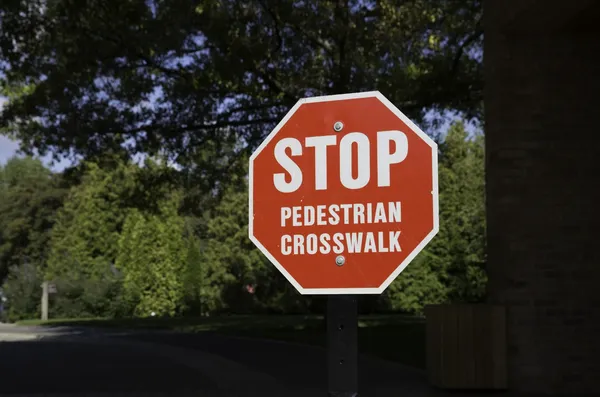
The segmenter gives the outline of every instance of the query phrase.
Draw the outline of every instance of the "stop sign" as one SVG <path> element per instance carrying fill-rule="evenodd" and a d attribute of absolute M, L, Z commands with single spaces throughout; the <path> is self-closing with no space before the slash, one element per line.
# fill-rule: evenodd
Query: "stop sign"
<path fill-rule="evenodd" d="M 262 252 L 302 294 L 377 294 L 382 292 L 438 232 L 437 145 L 378 91 L 302 99 L 294 106 L 251 156 L 249 171 L 249 237 Z"/>

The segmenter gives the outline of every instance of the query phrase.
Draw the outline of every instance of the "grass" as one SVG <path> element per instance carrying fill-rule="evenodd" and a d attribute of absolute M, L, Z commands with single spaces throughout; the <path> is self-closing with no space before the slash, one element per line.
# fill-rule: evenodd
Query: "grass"
<path fill-rule="evenodd" d="M 65 326 L 89 326 L 105 328 L 124 328 L 166 330 L 200 333 L 205 332 L 213 332 L 226 335 L 290 341 L 325 347 L 326 339 L 323 316 L 277 315 L 232 315 L 226 316 L 195 318 L 156 318 L 122 319 L 55 319 L 47 321 L 33 320 L 18 321 L 18 325 Z M 422 319 L 404 315 L 369 315 L 360 317 L 358 337 L 359 352 L 419 368 L 425 368 L 425 325 Z"/>

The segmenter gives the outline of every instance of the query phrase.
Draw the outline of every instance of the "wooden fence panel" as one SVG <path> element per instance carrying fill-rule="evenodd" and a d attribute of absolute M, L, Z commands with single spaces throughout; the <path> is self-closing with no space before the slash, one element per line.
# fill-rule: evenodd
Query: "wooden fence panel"
<path fill-rule="evenodd" d="M 506 389 L 507 385 L 506 350 L 506 319 L 505 308 L 501 306 L 460 304 L 462 305 L 434 305 L 426 307 L 427 357 L 427 369 L 430 383 L 435 386 L 446 389 L 464 389 L 497 390 Z"/>

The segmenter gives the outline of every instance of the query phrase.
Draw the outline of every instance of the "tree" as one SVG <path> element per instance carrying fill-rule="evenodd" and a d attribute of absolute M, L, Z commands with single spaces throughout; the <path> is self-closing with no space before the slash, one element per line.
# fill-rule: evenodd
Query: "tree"
<path fill-rule="evenodd" d="M 56 211 L 61 207 L 66 191 L 61 182 L 59 175 L 55 175 L 38 160 L 29 157 L 21 158 L 13 157 L 4 166 L 0 166 L 0 283 L 6 276 L 10 267 L 28 263 L 35 267 L 44 265 L 48 256 L 50 232 L 54 224 Z"/>
<path fill-rule="evenodd" d="M 235 153 L 252 149 L 298 98 L 315 95 L 378 89 L 416 121 L 423 121 L 424 111 L 452 109 L 466 112 L 467 117 L 481 114 L 482 67 L 479 57 L 482 34 L 480 0 L 451 1 L 447 0 L 395 0 L 277 1 L 203 0 L 199 1 L 109 0 L 70 1 L 12 0 L 0 5 L 0 71 L 4 76 L 4 91 L 15 92 L 1 112 L 0 127 L 22 142 L 22 150 L 91 157 L 109 150 L 131 154 L 164 152 L 184 167 L 203 161 L 202 171 L 215 177 L 211 169 L 219 164 L 216 158 L 236 159 Z M 207 143 L 211 145 L 209 162 L 203 154 Z M 237 145 L 227 144 L 230 136 Z"/>
<path fill-rule="evenodd" d="M 439 146 L 439 211 L 440 226 L 438 234 L 390 286 L 386 294 L 392 308 L 419 313 L 425 305 L 449 301 L 478 302 L 484 295 L 486 282 L 485 267 L 485 218 L 484 155 L 483 136 L 479 133 L 469 138 L 463 122 L 456 122 L 450 126 L 444 139 Z"/>
<path fill-rule="evenodd" d="M 203 283 L 202 279 L 204 270 L 204 266 L 202 254 L 201 240 L 195 234 L 188 219 L 186 223 L 186 235 L 185 242 L 187 249 L 185 260 L 185 266 L 183 274 L 184 313 L 192 315 L 204 315 L 202 295 L 202 289 Z"/>
<path fill-rule="evenodd" d="M 91 280 L 103 278 L 110 270 L 116 259 L 120 232 L 128 210 L 127 202 L 135 190 L 135 177 L 136 167 L 121 163 L 113 170 L 101 169 L 96 163 L 85 163 L 86 171 L 81 184 L 72 188 L 63 207 L 57 215 L 57 221 L 52 231 L 51 248 L 46 275 L 47 279 L 60 278 Z"/>
<path fill-rule="evenodd" d="M 9 321 L 15 321 L 25 319 L 35 318 L 39 316 L 40 310 L 39 310 L 41 294 L 41 289 L 40 287 L 42 280 L 39 269 L 32 263 L 24 262 L 24 263 L 12 266 L 9 270 L 8 275 L 2 287 L 3 292 L 7 299 L 6 304 L 8 308 L 7 317 Z"/>
<path fill-rule="evenodd" d="M 244 235 L 245 193 L 232 187 L 230 181 L 243 177 L 247 151 L 252 150 L 299 97 L 378 89 L 415 121 L 423 125 L 426 110 L 458 110 L 467 118 L 481 115 L 482 82 L 481 47 L 481 1 L 420 0 L 250 1 L 224 0 L 173 1 L 145 0 L 93 0 L 77 1 L 11 0 L 0 3 L 0 90 L 8 99 L 0 114 L 0 132 L 20 140 L 23 152 L 74 156 L 97 164 L 99 171 L 92 184 L 84 171 L 81 188 L 75 192 L 56 229 L 52 265 L 54 273 L 65 275 L 75 266 L 84 278 L 103 272 L 115 257 L 121 228 L 131 208 L 139 208 L 145 223 L 150 213 L 161 213 L 152 203 L 160 203 L 165 179 L 188 187 L 182 213 L 195 221 L 194 232 L 204 244 L 202 258 L 201 296 L 210 311 L 223 306 L 221 301 L 272 308 L 277 295 L 291 308 L 296 300 L 279 274 L 250 246 Z M 109 152 L 122 162 L 140 154 L 158 155 L 182 166 L 180 173 L 161 167 L 131 182 L 119 182 L 101 173 L 119 166 L 102 162 Z M 460 277 L 432 278 L 438 266 L 447 271 L 448 255 L 441 249 L 429 251 L 431 260 L 419 259 L 432 269 L 417 276 L 429 285 L 428 299 L 438 299 L 440 282 L 446 289 L 459 284 Z M 259 282 L 251 301 L 240 291 L 239 282 Z M 93 184 L 104 186 L 94 192 Z M 89 220 L 81 214 L 90 211 Z"/>
<path fill-rule="evenodd" d="M 474 137 L 469 137 L 463 123 L 454 123 L 450 128 L 444 141 L 440 146 L 440 170 L 439 177 L 440 199 L 440 232 L 428 251 L 443 259 L 444 283 L 447 287 L 449 300 L 475 302 L 483 298 L 487 279 L 485 272 L 486 253 L 485 214 L 485 177 L 484 154 L 484 136 L 477 132 Z"/>
<path fill-rule="evenodd" d="M 442 303 L 447 300 L 448 293 L 446 285 L 443 282 L 443 268 L 438 257 L 431 254 L 428 249 L 425 249 L 409 264 L 396 280 L 393 281 L 385 292 L 385 301 L 389 308 L 395 311 L 399 311 L 416 314 L 422 314 L 425 305 Z"/>
<path fill-rule="evenodd" d="M 135 316 L 146 317 L 154 313 L 158 316 L 173 316 L 181 311 L 184 295 L 183 271 L 186 265 L 186 255 L 184 235 L 184 219 L 178 215 L 180 201 L 179 194 L 161 203 L 160 214 L 145 214 L 136 209 L 132 209 L 127 217 L 119 243 L 119 255 L 115 264 L 123 273 L 123 295 L 124 301 Z"/>
<path fill-rule="evenodd" d="M 257 282 L 253 276 L 251 269 L 265 260 L 256 251 L 247 237 L 247 196 L 243 188 L 246 184 L 238 180 L 239 185 L 232 183 L 225 190 L 221 200 L 212 213 L 207 225 L 206 245 L 202 257 L 206 266 L 203 267 L 201 297 L 206 311 L 211 312 L 228 309 L 237 309 L 245 303 L 253 301 L 253 296 L 243 294 L 244 285 Z"/>
<path fill-rule="evenodd" d="M 136 190 L 137 167 L 126 163 L 115 161 L 110 168 L 107 161 L 102 169 L 98 164 L 88 162 L 81 165 L 82 170 L 81 183 L 71 188 L 65 200 L 64 206 L 58 211 L 55 224 L 51 233 L 49 254 L 43 277 L 56 283 L 58 292 L 53 298 L 53 303 L 50 308 L 53 316 L 69 317 L 94 316 L 113 316 L 117 310 L 116 299 L 120 293 L 120 276 L 113 265 L 116 259 L 119 235 L 129 206 Z"/>
<path fill-rule="evenodd" d="M 206 244 L 203 254 L 202 299 L 208 311 L 226 310 L 232 312 L 262 311 L 297 312 L 306 312 L 311 304 L 311 300 L 301 296 L 253 244 L 248 237 L 248 183 L 246 177 L 237 177 L 230 180 L 219 203 L 211 214 L 207 227 Z"/>
<path fill-rule="evenodd" d="M 125 221 L 133 208 L 150 213 L 160 213 L 163 198 L 173 189 L 173 179 L 164 163 L 148 159 L 142 167 L 131 163 L 116 155 L 105 154 L 94 162 L 86 162 L 79 166 L 80 183 L 71 189 L 63 207 L 58 213 L 51 237 L 51 248 L 45 273 L 46 279 L 55 281 L 60 292 L 56 294 L 54 308 L 56 314 L 66 316 L 111 316 L 120 313 L 123 309 L 119 300 L 122 277 L 115 265 L 119 251 L 118 247 Z"/>

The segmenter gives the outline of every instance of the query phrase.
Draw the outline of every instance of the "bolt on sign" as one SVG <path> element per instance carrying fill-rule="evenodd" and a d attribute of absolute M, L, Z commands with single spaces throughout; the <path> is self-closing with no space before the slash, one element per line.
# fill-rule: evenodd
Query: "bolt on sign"
<path fill-rule="evenodd" d="M 300 99 L 251 156 L 249 172 L 249 237 L 262 252 L 302 294 L 380 294 L 438 232 L 437 144 L 378 91 Z"/>

